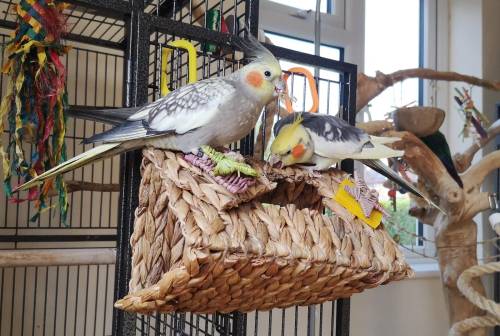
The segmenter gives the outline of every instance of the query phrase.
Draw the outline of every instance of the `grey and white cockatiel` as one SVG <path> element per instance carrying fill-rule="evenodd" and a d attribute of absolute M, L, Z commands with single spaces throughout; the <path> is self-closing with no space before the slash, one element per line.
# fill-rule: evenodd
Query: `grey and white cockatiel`
<path fill-rule="evenodd" d="M 312 170 L 325 170 L 344 159 L 356 159 L 417 196 L 422 198 L 441 211 L 443 211 L 416 188 L 402 178 L 379 159 L 402 156 L 405 152 L 395 150 L 385 145 L 397 141 L 399 138 L 389 137 L 377 137 L 369 135 L 361 129 L 351 125 L 341 119 L 331 115 L 304 112 L 291 114 L 276 123 L 273 131 L 275 138 L 270 148 L 271 154 L 270 163 L 275 164 L 280 162 L 282 166 L 287 166 L 297 164 Z"/>
<path fill-rule="evenodd" d="M 130 150 L 148 146 L 185 152 L 192 152 L 200 148 L 217 162 L 214 173 L 219 174 L 229 174 L 236 171 L 252 175 L 257 174 L 251 167 L 216 153 L 210 146 L 221 147 L 239 140 L 249 133 L 255 125 L 264 106 L 272 100 L 285 87 L 281 77 L 281 69 L 278 60 L 256 39 L 249 34 L 249 38 L 242 43 L 241 48 L 252 61 L 237 71 L 225 77 L 207 79 L 183 86 L 155 102 L 139 108 L 132 115 L 130 109 L 124 109 L 123 115 L 130 114 L 126 121 L 105 132 L 84 140 L 84 143 L 103 143 L 43 173 L 17 188 L 17 190 L 27 189 L 49 178 L 77 168 L 94 161 L 118 154 Z M 114 115 L 121 115 L 116 110 Z"/>

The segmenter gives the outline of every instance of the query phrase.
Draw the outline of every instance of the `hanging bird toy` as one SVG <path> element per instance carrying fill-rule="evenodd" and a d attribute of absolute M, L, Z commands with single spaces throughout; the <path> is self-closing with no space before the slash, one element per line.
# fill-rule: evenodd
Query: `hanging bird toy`
<path fill-rule="evenodd" d="M 2 101 L 0 111 L 0 127 L 4 129 L 3 123 L 6 118 L 11 136 L 5 144 L 0 144 L 0 155 L 2 162 L 5 192 L 10 198 L 12 195 L 11 179 L 13 175 L 20 176 L 21 180 L 28 181 L 66 159 L 66 153 L 64 140 L 65 132 L 65 122 L 64 109 L 67 103 L 65 84 L 65 69 L 60 59 L 69 50 L 60 41 L 65 21 L 62 12 L 65 5 L 56 3 L 52 0 L 22 0 L 15 7 L 18 18 L 18 25 L 6 47 L 10 57 L 3 67 L 3 72 L 9 76 L 6 93 Z M 32 220 L 36 220 L 42 210 L 47 208 L 46 199 L 53 188 L 58 192 L 61 219 L 65 223 L 68 205 L 66 187 L 60 175 L 55 179 L 46 180 L 40 188 L 34 187 L 29 190 L 27 200 L 33 200 L 38 211 Z M 28 155 L 23 147 L 25 143 L 34 145 L 33 154 Z M 10 199 L 16 203 L 27 199 Z"/>
<path fill-rule="evenodd" d="M 463 128 L 461 134 L 463 138 L 469 138 L 469 131 L 472 127 L 478 135 L 482 138 L 487 138 L 487 133 L 485 129 L 488 126 L 489 122 L 486 116 L 477 109 L 471 97 L 469 90 L 464 88 L 460 91 L 459 89 L 455 88 L 457 95 L 453 97 L 459 106 L 459 110 L 464 114 L 465 120 Z"/>

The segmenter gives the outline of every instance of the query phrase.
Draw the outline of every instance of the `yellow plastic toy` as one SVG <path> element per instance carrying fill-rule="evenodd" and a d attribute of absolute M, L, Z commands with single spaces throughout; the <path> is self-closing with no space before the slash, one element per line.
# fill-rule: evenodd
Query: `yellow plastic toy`
<path fill-rule="evenodd" d="M 197 81 L 197 65 L 196 58 L 197 56 L 195 47 L 189 41 L 182 39 L 181 40 L 171 41 L 167 45 L 172 47 L 186 50 L 188 53 L 188 83 L 193 83 Z M 168 59 L 173 50 L 174 49 L 166 47 L 162 49 L 161 74 L 161 96 L 165 96 L 170 93 L 170 89 L 168 87 L 169 82 L 169 78 L 167 69 L 168 65 Z"/>
<path fill-rule="evenodd" d="M 379 226 L 383 218 L 383 214 L 379 211 L 374 209 L 371 214 L 370 217 L 366 217 L 362 210 L 361 205 L 357 202 L 355 198 L 350 195 L 344 188 L 347 185 L 354 186 L 354 183 L 345 178 L 339 186 L 337 192 L 334 196 L 334 200 L 336 201 L 354 215 L 367 224 L 371 227 L 375 229 Z"/>

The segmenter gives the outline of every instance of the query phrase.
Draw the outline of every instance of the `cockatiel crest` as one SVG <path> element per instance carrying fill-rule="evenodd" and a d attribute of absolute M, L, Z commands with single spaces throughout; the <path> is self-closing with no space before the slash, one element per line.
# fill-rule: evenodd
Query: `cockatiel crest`
<path fill-rule="evenodd" d="M 247 58 L 251 60 L 251 62 L 234 74 L 238 76 L 249 94 L 258 99 L 267 100 L 277 95 L 277 91 L 284 89 L 284 82 L 278 80 L 281 75 L 281 67 L 278 61 L 256 38 L 249 34 L 246 40 L 236 43 L 242 50 Z"/>

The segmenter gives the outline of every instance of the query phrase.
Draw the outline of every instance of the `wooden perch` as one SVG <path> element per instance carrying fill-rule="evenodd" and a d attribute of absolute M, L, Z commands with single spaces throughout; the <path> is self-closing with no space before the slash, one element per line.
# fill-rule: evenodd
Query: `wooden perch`
<path fill-rule="evenodd" d="M 482 158 L 479 162 L 472 166 L 470 168 L 462 177 L 464 181 L 464 187 L 466 190 L 470 188 L 475 188 L 479 189 L 483 183 L 485 178 L 493 171 L 500 168 L 500 149 L 489 154 Z"/>
<path fill-rule="evenodd" d="M 496 136 L 500 135 L 500 121 L 497 121 L 489 127 L 487 133 L 487 137 L 483 139 L 481 138 L 478 142 L 474 142 L 467 150 L 462 153 L 455 154 L 453 159 L 458 172 L 462 173 L 466 171 L 470 166 L 473 159 L 475 155 L 480 149 L 488 144 L 492 140 L 496 138 Z"/>
<path fill-rule="evenodd" d="M 392 146 L 396 149 L 405 151 L 404 159 L 411 167 L 416 174 L 424 180 L 428 189 L 433 191 L 445 204 L 440 204 L 451 210 L 455 211 L 462 201 L 462 193 L 460 188 L 447 172 L 441 161 L 436 156 L 421 140 L 411 133 L 407 132 L 399 132 L 391 131 L 384 134 L 386 136 L 391 136 L 400 138 L 401 140 L 395 142 Z"/>
<path fill-rule="evenodd" d="M 80 191 L 89 191 L 112 192 L 120 192 L 120 184 L 104 184 L 96 183 L 81 181 L 75 181 L 69 180 L 71 181 L 65 181 L 68 193 Z M 58 195 L 58 191 L 53 190 L 47 195 L 50 197 Z"/>
<path fill-rule="evenodd" d="M 411 78 L 417 78 L 433 80 L 452 81 L 456 81 L 468 83 L 474 85 L 484 87 L 496 91 L 500 91 L 500 82 L 487 80 L 454 72 L 443 72 L 425 68 L 416 68 L 410 69 L 400 70 L 390 74 L 385 74 L 377 70 L 375 77 L 368 76 L 362 73 L 358 74 L 357 81 L 356 112 L 359 112 L 363 108 L 374 98 L 386 89 L 398 82 Z"/>
<path fill-rule="evenodd" d="M 477 225 L 472 218 L 480 212 L 490 208 L 490 193 L 481 192 L 480 188 L 488 174 L 500 167 L 500 150 L 490 153 L 461 176 L 465 186 L 461 189 L 448 173 L 440 161 L 429 148 L 422 143 L 416 136 L 408 132 L 398 132 L 390 131 L 383 135 L 397 136 L 402 139 L 394 143 L 395 148 L 405 150 L 404 159 L 419 177 L 419 187 L 435 193 L 439 198 L 439 205 L 447 211 L 446 216 L 427 208 L 412 208 L 410 214 L 435 227 L 435 240 L 443 287 L 449 309 L 450 320 L 452 324 L 485 314 L 484 312 L 465 298 L 457 288 L 458 277 L 466 270 L 478 264 L 477 255 Z M 471 284 L 472 288 L 483 296 L 485 291 L 480 279 L 472 279 Z M 484 145 L 498 134 L 498 125 L 494 124 L 489 130 L 488 139 L 483 140 L 478 146 Z M 479 328 L 466 335 L 486 335 L 485 328 Z M 478 149 L 473 146 L 469 151 L 470 161 Z"/>
<path fill-rule="evenodd" d="M 392 130 L 394 130 L 394 126 L 393 123 L 385 120 L 374 120 L 376 121 L 371 121 L 359 123 L 355 126 L 362 129 L 367 133 L 371 135 L 376 135 L 376 136 L 380 135 L 385 132 Z"/>
<path fill-rule="evenodd" d="M 439 198 L 437 203 L 448 212 L 446 216 L 428 207 L 415 207 L 410 210 L 410 214 L 435 227 L 435 239 L 441 277 L 448 307 L 451 324 L 481 316 L 484 312 L 465 298 L 457 287 L 458 277 L 466 270 L 478 264 L 477 253 L 477 224 L 471 219 L 480 212 L 490 208 L 490 194 L 479 191 L 488 173 L 500 167 L 500 151 L 489 154 L 471 168 L 471 163 L 476 153 L 500 133 L 500 120 L 488 128 L 488 136 L 471 145 L 463 154 L 455 155 L 454 160 L 457 171 L 466 173 L 461 176 L 464 185 L 463 189 L 458 186 L 432 151 L 426 146 L 412 133 L 390 131 L 382 134 L 390 136 L 398 136 L 402 139 L 394 144 L 395 148 L 405 150 L 404 159 L 419 177 L 419 189 Z M 441 72 L 429 69 L 409 69 L 395 72 L 388 75 L 377 72 L 375 77 L 369 77 L 363 74 L 358 74 L 356 109 L 358 113 L 370 101 L 395 83 L 410 78 L 420 78 L 433 80 L 460 81 L 494 90 L 500 92 L 500 82 L 486 80 L 453 72 Z M 414 121 L 408 126 L 403 125 L 395 120 L 396 128 L 417 133 L 420 136 L 424 135 L 418 130 L 427 119 L 421 115 L 426 108 L 414 108 L 414 110 L 405 109 L 407 121 Z M 383 122 L 371 122 L 365 129 L 371 134 L 379 134 L 387 125 Z M 481 295 L 485 293 L 482 282 L 476 278 L 471 281 L 472 288 Z M 428 130 L 437 130 L 442 122 L 443 112 L 438 112 L 432 126 L 427 126 Z M 468 332 L 468 336 L 485 336 L 487 331 L 483 328 Z"/>
<path fill-rule="evenodd" d="M 15 267 L 38 266 L 76 265 L 85 265 L 114 264 L 116 261 L 116 250 L 113 248 L 95 248 L 91 249 L 44 249 L 22 250 L 3 250 L 0 254 L 0 267 Z"/>
<path fill-rule="evenodd" d="M 394 143 L 394 148 L 406 150 L 404 157 L 406 161 L 419 177 L 419 187 L 425 184 L 425 189 L 434 192 L 439 198 L 439 205 L 447 211 L 447 216 L 427 208 L 413 208 L 410 213 L 424 220 L 424 223 L 433 225 L 436 233 L 435 240 L 443 287 L 449 309 L 450 320 L 452 324 L 470 317 L 482 315 L 482 311 L 477 307 L 469 302 L 459 291 L 456 284 L 459 276 L 465 270 L 477 264 L 477 253 L 476 249 L 477 235 L 476 223 L 472 220 L 473 216 L 483 209 L 489 206 L 488 194 L 484 193 L 478 193 L 474 187 L 467 192 L 458 186 L 448 173 L 440 161 L 429 148 L 422 143 L 416 136 L 408 132 L 397 132 L 391 131 L 384 134 L 391 136 L 397 136 L 402 139 Z M 479 184 L 493 166 L 500 165 L 499 154 L 491 154 L 475 167 L 473 173 Z M 480 280 L 476 279 L 471 284 L 478 293 L 484 294 L 484 288 Z M 485 335 L 485 329 L 475 331 L 468 335 Z M 463 176 L 464 182 L 467 186 L 467 180 L 468 176 Z"/>

